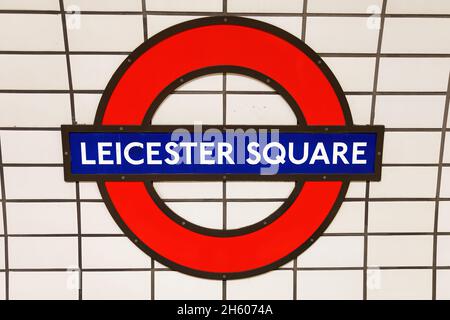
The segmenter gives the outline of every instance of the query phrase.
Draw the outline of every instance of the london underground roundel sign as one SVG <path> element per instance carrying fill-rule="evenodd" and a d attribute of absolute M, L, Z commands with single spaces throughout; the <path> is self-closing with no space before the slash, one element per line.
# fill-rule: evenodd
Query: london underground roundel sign
<path fill-rule="evenodd" d="M 312 245 L 330 223 L 339 209 L 351 180 L 379 180 L 381 176 L 381 160 L 384 127 L 378 126 L 354 126 L 345 96 L 335 77 L 320 57 L 301 41 L 288 33 L 268 24 L 239 17 L 219 16 L 194 20 L 174 26 L 156 35 L 137 48 L 121 65 L 109 83 L 99 105 L 94 126 L 62 126 L 65 176 L 66 181 L 97 181 L 102 196 L 117 224 L 136 245 L 152 257 L 175 270 L 196 276 L 218 279 L 242 278 L 271 270 L 288 262 Z M 288 102 L 298 119 L 297 126 L 207 126 L 199 131 L 188 124 L 184 126 L 166 126 L 150 125 L 154 113 L 165 98 L 178 86 L 199 76 L 225 72 L 243 74 L 260 80 L 272 87 Z M 192 181 L 296 181 L 296 187 L 288 200 L 271 216 L 256 224 L 236 230 L 217 230 L 201 227 L 186 221 L 172 212 L 155 193 L 152 181 L 180 181 Z M 235 141 L 241 137 L 243 148 L 239 153 Z M 261 139 L 261 133 L 270 133 L 269 139 Z M 214 133 L 214 139 L 207 139 L 207 131 Z M 177 131 L 185 134 L 182 142 Z M 257 134 L 248 135 L 249 129 Z M 277 169 L 264 171 L 269 167 Z"/>

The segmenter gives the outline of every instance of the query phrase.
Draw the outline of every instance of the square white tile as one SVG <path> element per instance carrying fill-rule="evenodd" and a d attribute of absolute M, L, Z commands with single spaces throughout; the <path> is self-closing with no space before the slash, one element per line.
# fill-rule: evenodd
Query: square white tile
<path fill-rule="evenodd" d="M 8 199 L 75 199 L 75 183 L 66 183 L 64 180 L 63 169 L 59 167 L 55 168 L 51 167 L 8 167 L 4 169 L 6 189 L 6 195 Z M 42 188 L 42 181 L 46 181 L 46 188 Z"/>
<path fill-rule="evenodd" d="M 220 202 L 166 202 L 166 205 L 174 212 L 179 216 L 188 222 L 190 222 L 203 227 L 215 229 L 222 229 L 223 223 L 223 204 Z"/>
<path fill-rule="evenodd" d="M 435 197 L 436 191 L 437 168 L 429 167 L 384 167 L 382 170 L 382 178 L 380 182 L 371 182 L 370 187 L 370 196 L 376 198 L 383 198 L 387 197 L 396 198 L 430 198 Z"/>
<path fill-rule="evenodd" d="M 3 209 L 1 205 L 0 207 L 0 234 L 2 235 L 4 234 L 4 230 L 3 215 Z M 1 196 L 0 199 L 1 201 Z M 1 180 L 0 182 L 1 184 Z"/>
<path fill-rule="evenodd" d="M 259 95 L 229 94 L 227 98 L 226 123 L 230 125 L 297 125 L 297 118 L 291 108 L 283 98 L 279 95 Z"/>
<path fill-rule="evenodd" d="M 104 203 L 81 203 L 81 230 L 83 234 L 122 234 L 122 232 L 114 220 L 106 207 Z"/>
<path fill-rule="evenodd" d="M 90 125 L 94 123 L 97 110 L 100 101 L 101 95 L 99 94 L 74 94 L 75 108 L 75 115 L 77 124 L 88 124 Z"/>
<path fill-rule="evenodd" d="M 246 17 L 257 20 L 273 25 L 290 33 L 298 38 L 301 38 L 302 28 L 302 18 L 297 16 L 289 17 L 265 16 L 260 16 L 254 15 Z"/>
<path fill-rule="evenodd" d="M 11 164 L 25 163 L 62 164 L 63 160 L 61 133 L 57 131 L 21 131 L 16 130 L 12 131 L 1 131 L 2 152 L 4 153 L 3 160 L 4 163 L 13 163 Z"/>
<path fill-rule="evenodd" d="M 75 203 L 63 203 L 59 202 L 51 203 L 43 203 L 36 202 L 32 203 L 7 203 L 7 212 L 8 234 L 75 234 L 78 232 L 77 225 L 77 209 Z"/>
<path fill-rule="evenodd" d="M 81 182 L 79 183 L 80 189 L 80 199 L 85 200 L 97 200 L 102 199 L 97 183 L 93 182 Z"/>
<path fill-rule="evenodd" d="M 368 227 L 369 232 L 433 232 L 434 228 L 435 203 L 434 201 L 424 202 L 408 202 L 403 201 L 399 202 L 369 202 L 369 222 Z"/>
<path fill-rule="evenodd" d="M 75 51 L 133 51 L 144 41 L 143 28 L 143 20 L 142 16 L 136 15 L 82 15 L 80 19 L 80 28 L 68 28 L 68 34 L 70 46 L 70 50 Z"/>
<path fill-rule="evenodd" d="M 114 272 L 109 271 L 107 272 L 87 272 L 83 273 L 83 299 L 88 300 L 150 300 L 151 296 L 151 272 L 147 271 L 131 272 L 126 271 Z"/>
<path fill-rule="evenodd" d="M 283 202 L 227 202 L 227 229 L 236 229 L 248 226 L 262 221 L 277 211 L 283 204 Z"/>
<path fill-rule="evenodd" d="M 340 0 L 339 2 L 332 0 L 308 0 L 308 4 L 307 11 L 311 13 L 371 13 L 371 7 L 376 7 L 380 9 L 376 12 L 381 12 L 382 0 Z"/>
<path fill-rule="evenodd" d="M 360 233 L 364 231 L 365 202 L 343 202 L 338 212 L 328 228 L 326 229 L 325 233 Z"/>
<path fill-rule="evenodd" d="M 179 273 L 172 271 L 157 271 L 155 274 L 155 300 L 196 300 L 200 299 L 209 300 L 219 300 L 222 296 L 222 282 L 215 280 L 201 279 Z"/>
<path fill-rule="evenodd" d="M 450 196 L 450 167 L 445 167 L 443 168 L 442 169 L 441 185 L 440 190 L 440 196 L 445 198 L 449 198 Z"/>
<path fill-rule="evenodd" d="M 250 182 L 252 181 L 244 182 L 237 181 L 235 182 L 227 182 L 227 187 L 226 194 L 227 198 L 236 199 L 263 199 L 270 198 L 274 199 L 276 198 L 287 199 L 292 192 L 295 186 L 294 182 L 268 182 L 264 181 L 258 182 Z"/>
<path fill-rule="evenodd" d="M 450 41 L 442 41 L 443 30 L 450 30 L 450 23 L 449 19 L 441 18 L 426 19 L 420 18 L 386 18 L 385 21 L 381 52 L 384 53 L 450 53 Z"/>
<path fill-rule="evenodd" d="M 248 0 L 244 1 L 236 0 L 228 0 L 228 11 L 231 12 L 279 12 L 298 13 L 302 12 L 303 4 L 303 0 L 298 1 L 286 0 L 279 0 L 275 2 L 268 0 Z"/>
<path fill-rule="evenodd" d="M 301 300 L 322 300 L 326 299 L 335 300 L 360 300 L 363 296 L 363 272 L 359 270 L 321 270 L 319 271 L 308 270 L 304 271 L 299 271 L 298 274 L 297 297 Z"/>
<path fill-rule="evenodd" d="M 379 283 L 378 285 L 368 289 L 368 299 L 375 300 L 416 300 L 431 299 L 432 293 L 432 274 L 431 270 L 411 269 L 413 270 L 379 270 Z"/>
<path fill-rule="evenodd" d="M 32 0 L 3 0 L 0 4 L 0 9 L 13 10 L 60 10 L 59 4 L 57 0 L 42 0 L 38 1 Z"/>
<path fill-rule="evenodd" d="M 0 300 L 5 300 L 6 298 L 6 279 L 5 272 L 0 272 Z"/>
<path fill-rule="evenodd" d="M 369 236 L 368 245 L 368 265 L 375 267 L 386 266 L 390 267 L 413 266 L 431 266 L 433 258 L 433 236 L 402 236 Z"/>
<path fill-rule="evenodd" d="M 82 239 L 82 247 L 83 267 L 89 269 L 96 269 L 100 268 L 104 269 L 125 268 L 149 268 L 151 264 L 151 259 L 137 247 L 126 237 L 101 237 L 89 238 L 91 237 Z"/>
<path fill-rule="evenodd" d="M 354 181 L 349 184 L 348 192 L 347 190 L 346 198 L 361 198 L 365 197 L 366 189 L 366 183 L 364 182 L 360 182 Z"/>
<path fill-rule="evenodd" d="M 148 36 L 149 38 L 158 33 L 174 25 L 187 21 L 199 18 L 203 16 L 194 16 L 188 15 L 188 16 L 180 14 L 181 15 L 166 15 L 168 16 L 160 15 L 152 15 L 151 13 L 147 15 L 147 22 Z"/>
<path fill-rule="evenodd" d="M 450 270 L 438 270 L 437 273 L 436 295 L 437 300 L 438 299 L 445 300 L 450 300 Z"/>
<path fill-rule="evenodd" d="M 450 236 L 446 236 L 442 235 L 438 236 L 437 243 L 437 264 L 438 266 L 442 266 L 449 267 L 450 265 L 450 251 L 446 249 L 450 244 Z"/>
<path fill-rule="evenodd" d="M 347 53 L 351 52 L 360 53 L 375 53 L 377 49 L 378 37 L 379 31 L 375 29 L 371 29 L 367 27 L 367 18 L 363 17 L 309 17 L 307 20 L 306 41 L 304 41 L 317 52 L 322 53 Z"/>
<path fill-rule="evenodd" d="M 10 253 L 9 260 L 9 266 L 13 269 L 46 269 L 53 268 L 72 269 L 78 266 L 78 241 L 76 237 L 9 237 L 8 242 L 8 248 Z"/>
<path fill-rule="evenodd" d="M 126 57 L 125 55 L 73 55 L 70 57 L 71 61 L 71 65 L 73 84 L 75 90 L 104 90 L 107 84 L 118 67 Z"/>
<path fill-rule="evenodd" d="M 0 14 L 0 50 L 8 51 L 64 51 L 63 31 L 61 18 L 59 15 L 39 14 Z M 32 28 L 28 28 L 27 25 L 32 25 Z"/>
<path fill-rule="evenodd" d="M 450 3 L 445 0 L 429 0 L 425 1 L 421 0 L 389 0 L 387 3 L 387 13 L 399 13 L 422 14 L 446 14 L 450 13 Z"/>
<path fill-rule="evenodd" d="M 279 299 L 286 300 L 293 299 L 293 272 L 285 270 L 278 270 L 249 278 L 237 280 L 231 280 L 227 282 L 227 299 L 234 300 L 246 300 L 250 299 L 259 300 L 272 300 L 270 299 L 279 300 Z"/>
<path fill-rule="evenodd" d="M 367 91 L 371 92 L 373 89 L 373 83 L 375 63 L 375 59 L 371 58 L 336 57 L 325 57 L 324 60 L 338 80 L 344 91 L 348 92 L 355 91 Z"/>
<path fill-rule="evenodd" d="M 0 68 L 2 71 L 0 74 L 0 89 L 8 89 L 15 90 L 19 89 L 28 90 L 68 90 L 68 79 L 66 59 L 64 55 L 14 55 L 6 54 L 0 56 Z"/>
<path fill-rule="evenodd" d="M 445 140 L 444 148 L 444 152 L 443 163 L 450 163 L 450 133 L 446 133 Z"/>
<path fill-rule="evenodd" d="M 3 237 L 1 237 L 0 242 L 0 269 L 5 269 L 5 238 Z"/>
<path fill-rule="evenodd" d="M 347 95 L 347 98 L 352 116 L 354 125 L 366 125 L 370 124 L 371 108 L 372 100 L 372 96 L 368 95 Z"/>
<path fill-rule="evenodd" d="M 303 254 L 299 256 L 298 261 L 300 267 L 362 267 L 363 263 L 364 249 L 364 241 L 363 237 L 355 236 L 322 236 L 307 250 Z"/>
<path fill-rule="evenodd" d="M 450 58 L 390 58 L 384 57 L 380 59 L 378 86 L 378 91 L 405 91 L 410 92 L 447 91 L 448 77 L 450 69 Z"/>
<path fill-rule="evenodd" d="M 222 12 L 222 0 L 192 0 L 188 1 L 168 0 L 146 0 L 146 7 L 148 11 L 171 11 L 175 12 L 179 11 L 183 12 L 187 11 L 196 12 L 200 12 L 204 11 L 209 12 Z"/>
<path fill-rule="evenodd" d="M 152 119 L 152 124 L 157 125 L 193 124 L 197 123 L 205 125 L 222 124 L 223 120 L 222 119 L 222 95 L 218 94 L 172 94 L 167 97 L 156 111 Z"/>
<path fill-rule="evenodd" d="M 142 11 L 142 4 L 140 0 L 130 0 L 126 1 L 118 0 L 94 0 L 96 1 L 88 0 L 64 0 L 65 10 L 78 7 L 82 11 Z"/>
<path fill-rule="evenodd" d="M 221 199 L 223 196 L 223 186 L 222 182 L 154 182 L 153 187 L 154 185 L 155 190 L 162 199 Z"/>
<path fill-rule="evenodd" d="M 66 272 L 9 272 L 10 283 L 9 287 L 10 299 L 15 300 L 77 300 L 79 295 L 78 285 L 76 285 L 79 276 L 77 272 L 68 271 Z"/>
<path fill-rule="evenodd" d="M 440 232 L 450 232 L 450 201 L 442 201 L 439 203 L 438 230 Z"/>
<path fill-rule="evenodd" d="M 439 155 L 441 140 L 441 133 L 437 132 L 386 132 L 384 136 L 383 157 L 383 164 L 408 164 L 412 163 L 419 164 L 437 164 L 439 160 Z"/>
<path fill-rule="evenodd" d="M 377 96 L 375 114 L 375 124 L 384 125 L 388 128 L 441 128 L 443 123 L 443 118 L 445 102 L 445 96 L 421 96 L 417 95 L 405 96 Z"/>
<path fill-rule="evenodd" d="M 14 94 L 2 93 L 0 96 L 0 127 L 58 127 L 62 124 L 72 124 L 69 94 Z"/>

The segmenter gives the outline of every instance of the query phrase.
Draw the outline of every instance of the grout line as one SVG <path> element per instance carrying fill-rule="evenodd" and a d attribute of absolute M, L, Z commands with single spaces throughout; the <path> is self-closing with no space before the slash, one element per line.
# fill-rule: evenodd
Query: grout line
<path fill-rule="evenodd" d="M 155 261 L 152 257 L 151 262 L 151 296 L 151 300 L 155 300 Z"/>
<path fill-rule="evenodd" d="M 224 14 L 228 14 L 228 0 L 222 0 L 222 13 Z"/>
<path fill-rule="evenodd" d="M 144 40 L 145 42 L 148 38 L 148 28 L 147 19 L 146 0 L 142 0 L 142 6 L 143 24 L 143 32 Z M 132 52 L 130 52 L 126 54 L 130 54 Z"/>
<path fill-rule="evenodd" d="M 71 109 L 72 124 L 77 124 L 76 119 L 75 104 L 73 88 L 72 72 L 71 68 L 70 53 L 68 34 L 66 19 L 66 14 L 64 8 L 64 0 L 59 0 L 60 10 L 63 32 L 64 45 L 66 58 L 66 62 L 68 77 L 69 93 Z M 75 182 L 76 203 L 77 217 L 77 226 L 78 248 L 78 261 L 79 283 L 79 290 L 78 299 L 81 300 L 83 299 L 83 285 L 82 262 L 82 241 L 81 218 L 80 188 L 79 182 Z"/>
<path fill-rule="evenodd" d="M 410 231 L 406 232 L 368 232 L 367 235 L 371 236 L 385 237 L 386 236 L 431 236 L 435 235 L 444 236 L 449 236 L 450 232 L 436 232 L 436 233 L 432 231 L 428 232 L 413 232 Z M 47 234 L 42 233 L 34 234 L 15 234 L 9 233 L 7 236 L 9 238 L 70 238 L 77 237 L 79 233 L 61 234 L 57 234 L 53 233 Z M 328 237 L 359 237 L 364 236 L 367 234 L 363 232 L 326 232 L 321 236 Z M 126 235 L 119 233 L 101 233 L 95 234 L 83 234 L 83 237 L 88 238 L 125 238 Z M 7 235 L 0 235 L 0 238 L 5 237 Z"/>
<path fill-rule="evenodd" d="M 101 95 L 104 90 L 56 90 L 48 89 L 44 90 L 22 89 L 0 89 L 0 94 L 71 94 L 69 93 L 78 94 L 96 94 Z M 374 94 L 380 96 L 446 96 L 447 92 L 445 91 L 379 91 Z M 217 95 L 222 94 L 222 90 L 178 90 L 171 93 L 185 95 L 189 94 L 202 95 L 202 94 L 209 95 Z M 227 91 L 227 94 L 240 95 L 280 95 L 276 92 L 270 91 Z M 345 91 L 344 95 L 357 95 L 359 96 L 364 95 L 371 96 L 375 93 L 371 91 Z"/>
<path fill-rule="evenodd" d="M 436 199 L 440 197 L 440 193 L 442 181 L 442 172 L 444 157 L 445 142 L 446 136 L 446 131 L 447 123 L 449 115 L 450 93 L 450 72 L 449 75 L 447 90 L 448 93 L 446 97 L 442 129 L 440 146 L 439 159 L 439 163 L 437 176 L 436 195 Z M 437 264 L 437 257 L 438 253 L 437 251 L 438 241 L 439 219 L 439 208 L 440 202 L 436 200 L 435 207 L 434 225 L 433 246 L 433 257 L 432 264 L 433 262 L 432 285 L 432 299 L 436 301 L 437 293 L 437 272 L 436 268 Z"/>
<path fill-rule="evenodd" d="M 0 138 L 0 180 L 1 198 L 1 202 L 3 214 L 2 218 L 3 220 L 3 225 L 4 249 L 5 281 L 5 299 L 9 301 L 9 248 L 8 243 L 9 245 L 9 240 L 7 218 L 6 198 L 5 181 L 4 170 L 2 165 L 3 159 L 2 155 L 1 136 Z"/>
<path fill-rule="evenodd" d="M 382 44 L 385 17 L 386 13 L 387 0 L 383 0 L 381 12 L 380 17 L 380 22 L 378 38 L 376 58 L 375 62 L 374 79 L 371 105 L 370 124 L 372 125 L 374 124 L 376 103 L 376 94 L 378 86 L 378 79 L 380 60 L 380 56 Z M 363 276 L 363 300 L 367 300 L 367 296 L 368 292 L 367 284 L 368 278 L 367 279 L 368 263 L 368 236 L 369 214 L 370 183 L 369 181 L 366 182 L 365 197 L 364 222 L 364 254 L 363 261 L 364 265 Z"/>
<path fill-rule="evenodd" d="M 223 126 L 227 126 L 227 74 L 223 72 L 222 79 L 222 107 L 223 111 L 222 118 L 223 116 L 222 122 Z M 223 209 L 222 226 L 223 230 L 227 230 L 227 184 L 226 180 L 222 180 L 222 211 Z M 222 283 L 222 300 L 227 300 L 227 280 L 223 278 Z M 228 0 L 222 0 L 222 8 L 223 14 L 227 14 L 228 10 Z"/>
<path fill-rule="evenodd" d="M 372 53 L 368 52 L 364 53 L 342 52 L 317 52 L 322 57 L 345 58 L 375 58 L 378 56 L 382 58 L 450 58 L 450 53 L 382 53 L 378 54 L 374 52 Z M 0 50 L 0 55 L 66 55 L 65 51 L 55 50 Z M 128 55 L 132 53 L 132 51 L 102 51 L 91 50 L 87 51 L 70 51 L 69 54 L 72 55 Z M 302 25 L 302 31 L 301 40 L 305 39 L 306 27 L 306 17 Z M 148 33 L 145 28 L 144 33 L 144 42 L 148 37 Z M 147 24 L 147 18 L 144 14 L 143 22 L 145 27 Z"/>
<path fill-rule="evenodd" d="M 75 90 L 45 89 L 0 89 L 0 93 L 13 94 L 68 94 L 72 93 L 77 94 L 103 94 L 103 90 L 89 89 L 80 90 L 80 89 Z M 380 96 L 422 96 L 426 95 L 441 96 L 446 96 L 447 92 L 445 91 L 377 91 L 374 95 Z M 221 94 L 222 90 L 176 90 L 172 94 Z M 227 94 L 244 94 L 248 95 L 255 94 L 280 95 L 273 91 L 227 91 Z M 373 95 L 373 91 L 345 91 L 344 95 Z"/>
<path fill-rule="evenodd" d="M 306 40 L 306 30 L 307 16 L 307 12 L 308 0 L 303 0 L 302 17 L 302 27 L 301 40 L 305 42 Z"/>
<path fill-rule="evenodd" d="M 226 196 L 227 194 L 227 183 L 225 179 L 223 182 L 222 180 L 222 204 L 223 208 L 222 225 L 223 230 L 227 230 L 227 202 L 228 200 Z M 227 120 L 227 103 L 226 82 L 227 76 L 225 72 L 223 75 L 223 91 L 222 95 L 223 99 L 222 102 L 223 102 L 222 106 L 223 110 L 223 126 L 226 126 Z M 223 280 L 223 299 L 226 300 L 226 280 Z M 224 12 L 226 12 L 226 0 L 223 0 L 224 6 Z"/>
<path fill-rule="evenodd" d="M 297 256 L 293 261 L 293 300 L 298 300 L 298 293 L 297 295 L 298 287 L 298 269 Z"/>
<path fill-rule="evenodd" d="M 432 197 L 383 197 L 375 198 L 371 197 L 368 202 L 425 202 L 446 201 L 450 201 L 450 197 L 438 197 L 440 198 Z M 10 203 L 67 203 L 76 202 L 76 199 L 6 199 L 5 202 Z M 227 202 L 282 202 L 288 199 L 280 198 L 262 198 L 240 199 L 235 198 L 231 199 L 227 199 Z M 197 199 L 162 199 L 166 202 L 222 202 L 221 198 L 216 199 L 212 198 L 207 198 L 203 199 L 199 198 Z M 364 202 L 366 198 L 364 197 L 350 197 L 343 200 L 347 202 Z M 103 203 L 103 199 L 80 199 L 80 202 L 89 203 Z"/>
<path fill-rule="evenodd" d="M 306 43 L 306 34 L 307 20 L 307 16 L 308 0 L 303 0 L 302 13 L 302 21 L 301 40 Z M 294 266 L 293 275 L 293 300 L 297 300 L 298 298 L 299 275 L 297 271 L 298 256 L 297 258 L 296 256 L 293 262 Z M 298 119 L 297 120 L 297 124 L 299 124 Z"/>
<path fill-rule="evenodd" d="M 151 263 L 150 284 L 150 300 L 155 300 L 155 261 L 151 256 Z M 143 24 L 143 28 L 144 42 L 148 40 L 148 21 L 146 6 L 146 0 L 141 0 L 142 6 Z"/>
<path fill-rule="evenodd" d="M 184 16 L 214 16 L 224 14 L 220 11 L 167 11 L 147 10 L 146 15 Z M 302 17 L 303 13 L 301 12 L 227 12 L 227 14 L 236 16 L 249 16 L 286 17 Z M 384 15 L 388 18 L 449 18 L 450 14 L 425 14 L 403 13 L 390 13 Z M 311 12 L 306 15 L 309 17 L 371 17 L 373 13 L 327 13 Z M 61 13 L 59 10 L 32 10 L 10 9 L 0 10 L 0 14 L 40 14 L 57 15 Z M 80 11 L 80 14 L 85 15 L 109 15 L 113 16 L 118 15 L 142 15 L 142 11 L 92 11 Z M 69 10 L 64 13 L 71 13 Z"/>
<path fill-rule="evenodd" d="M 373 197 L 369 199 L 369 202 L 425 202 L 446 201 L 450 201 L 450 197 L 438 197 L 440 198 L 433 197 L 429 198 L 425 197 L 420 198 L 414 197 L 405 197 L 401 198 L 389 197 L 373 198 Z M 5 202 L 8 203 L 69 203 L 76 202 L 76 199 L 6 199 Z M 221 202 L 223 199 L 214 199 L 210 198 L 204 199 L 198 198 L 200 199 L 163 199 L 163 201 L 168 202 Z M 228 202 L 282 202 L 287 199 L 278 199 L 280 198 L 272 199 L 267 198 L 265 199 L 227 199 Z M 344 201 L 349 202 L 364 202 L 366 197 L 351 197 L 349 198 L 345 198 Z M 80 199 L 80 202 L 89 203 L 103 203 L 103 199 Z"/>
<path fill-rule="evenodd" d="M 310 267 L 281 267 L 276 270 L 283 271 L 355 271 L 361 271 L 365 268 L 356 266 L 328 267 L 329 266 L 317 267 L 312 266 Z M 166 267 L 148 268 L 131 267 L 129 268 L 86 268 L 81 271 L 86 272 L 135 272 L 168 271 L 172 272 L 174 271 Z M 63 268 L 14 268 L 8 270 L 11 272 L 67 272 L 67 269 Z M 414 266 L 381 266 L 376 269 L 383 270 L 431 270 L 434 268 L 431 266 L 420 265 L 418 266 Z M 450 266 L 440 266 L 436 268 L 439 270 L 450 270 Z M 0 272 L 5 272 L 5 269 L 0 269 Z"/>
<path fill-rule="evenodd" d="M 0 93 L 22 94 L 72 94 L 70 93 L 79 94 L 102 94 L 103 90 L 72 90 L 44 89 L 0 89 Z"/>
<path fill-rule="evenodd" d="M 262 17 L 302 17 L 303 14 L 300 12 L 296 13 L 278 12 L 228 12 L 227 14 L 235 16 Z M 371 17 L 374 15 L 370 13 L 313 13 L 311 12 L 306 14 L 309 17 L 360 17 L 362 18 Z M 386 14 L 386 18 L 449 18 L 450 14 L 409 14 L 395 13 Z M 147 13 L 151 15 L 179 15 L 208 16 L 212 16 L 220 14 L 219 12 L 188 12 L 158 11 L 148 11 Z M 89 13 L 87 12 L 81 12 L 84 13 Z"/>

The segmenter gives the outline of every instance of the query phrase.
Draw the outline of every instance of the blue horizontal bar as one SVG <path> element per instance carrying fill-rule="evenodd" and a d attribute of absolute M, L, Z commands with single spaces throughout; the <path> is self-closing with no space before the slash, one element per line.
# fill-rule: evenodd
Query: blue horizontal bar
<path fill-rule="evenodd" d="M 143 175 L 155 175 L 159 174 L 170 175 L 184 174 L 207 175 L 224 174 L 228 175 L 243 174 L 247 175 L 306 174 L 318 174 L 361 175 L 374 174 L 376 169 L 376 156 L 377 136 L 376 132 L 321 133 L 309 132 L 281 132 L 276 135 L 265 136 L 223 132 L 207 137 L 198 137 L 198 134 L 190 133 L 181 137 L 168 132 L 69 132 L 70 161 L 70 173 L 74 175 L 126 175 L 130 174 Z"/>

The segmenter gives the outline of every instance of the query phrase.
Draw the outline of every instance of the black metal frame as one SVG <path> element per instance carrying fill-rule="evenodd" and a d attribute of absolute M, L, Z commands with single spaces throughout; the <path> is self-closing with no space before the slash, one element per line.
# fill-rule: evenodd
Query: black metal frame
<path fill-rule="evenodd" d="M 194 126 L 153 125 L 149 126 L 122 126 L 80 125 L 63 125 L 61 128 L 63 145 L 64 161 L 64 174 L 66 182 L 83 181 L 142 181 L 146 180 L 159 181 L 220 181 L 224 180 L 231 181 L 279 181 L 310 180 L 320 181 L 327 180 L 379 181 L 381 178 L 381 170 L 384 130 L 384 126 L 309 126 L 305 127 L 301 126 L 213 126 L 202 126 L 202 130 L 214 129 L 219 130 L 224 132 L 229 129 L 234 130 L 240 129 L 244 130 L 253 129 L 257 132 L 261 129 L 269 130 L 277 130 L 281 132 L 330 133 L 377 133 L 375 170 L 374 174 L 357 174 L 353 175 L 331 174 L 282 174 L 266 175 L 244 174 L 130 174 L 72 174 L 70 166 L 71 162 L 71 156 L 69 142 L 69 133 L 74 132 L 103 132 L 107 133 L 132 132 L 140 133 L 151 132 L 172 132 L 179 129 L 183 129 L 192 132 L 196 129 Z"/>

